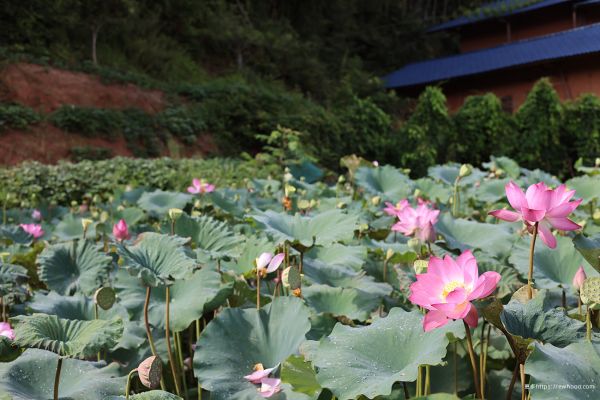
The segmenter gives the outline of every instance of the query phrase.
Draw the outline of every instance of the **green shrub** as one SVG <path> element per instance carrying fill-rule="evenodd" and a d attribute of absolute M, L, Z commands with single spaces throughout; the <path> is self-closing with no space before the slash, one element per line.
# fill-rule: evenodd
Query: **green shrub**
<path fill-rule="evenodd" d="M 544 78 L 537 82 L 516 114 L 519 133 L 518 142 L 516 148 L 516 159 L 523 166 L 529 168 L 539 168 L 555 174 L 568 168 L 566 164 L 566 151 L 561 147 L 560 136 L 562 121 L 562 107 L 559 97 L 548 79 Z"/>
<path fill-rule="evenodd" d="M 415 110 L 400 130 L 401 147 L 399 150 L 401 165 L 410 168 L 415 177 L 425 175 L 428 167 L 438 163 L 444 163 L 455 159 L 454 153 L 455 139 L 455 130 L 446 105 L 446 99 L 440 88 L 435 87 L 427 87 L 419 97 Z"/>
<path fill-rule="evenodd" d="M 87 136 L 95 136 L 99 135 L 108 138 L 115 138 L 125 124 L 122 113 L 116 110 L 74 106 L 70 105 L 65 105 L 53 112 L 50 116 L 50 121 L 56 126 L 66 131 L 77 133 Z"/>
<path fill-rule="evenodd" d="M 489 159 L 491 155 L 499 156 L 506 155 L 511 155 L 516 144 L 516 128 L 513 117 L 502 110 L 501 102 L 492 92 L 484 95 L 468 97 L 461 108 L 454 116 L 454 122 L 459 139 L 456 143 L 457 161 L 479 165 Z"/>
<path fill-rule="evenodd" d="M 112 158 L 113 154 L 111 149 L 102 147 L 86 146 L 78 146 L 70 149 L 70 155 L 71 161 L 75 162 L 79 162 L 85 160 L 102 160 Z"/>
<path fill-rule="evenodd" d="M 191 144 L 195 143 L 198 134 L 206 130 L 206 126 L 203 121 L 201 113 L 196 110 L 190 110 L 189 108 L 179 107 L 173 107 L 165 110 L 156 116 L 156 124 L 162 129 L 183 140 L 184 143 Z"/>
<path fill-rule="evenodd" d="M 135 187 L 143 186 L 167 190 L 184 191 L 193 177 L 202 178 L 219 186 L 240 186 L 245 179 L 264 178 L 273 170 L 268 166 L 262 165 L 253 160 L 245 161 L 224 158 L 202 159 L 187 159 L 177 160 L 168 158 L 152 159 L 139 159 L 119 157 L 108 160 L 94 161 L 82 161 L 78 163 L 63 162 L 56 165 L 46 165 L 35 162 L 27 162 L 15 167 L 7 168 L 0 168 L 0 180 L 3 184 L 1 190 L 4 195 L 11 194 L 12 203 L 7 206 L 32 206 L 42 201 L 62 205 L 68 205 L 73 201 L 81 202 L 84 197 L 99 196 L 105 200 L 118 190 L 128 185 Z"/>
<path fill-rule="evenodd" d="M 577 99 L 576 101 L 565 103 L 564 108 L 564 114 L 561 140 L 564 146 L 568 151 L 571 162 L 581 157 L 584 164 L 593 164 L 596 158 L 600 156 L 600 100 L 596 95 L 590 94 L 586 94 Z"/>
<path fill-rule="evenodd" d="M 19 129 L 23 129 L 32 124 L 38 123 L 41 119 L 40 115 L 30 108 L 16 104 L 8 104 L 0 103 L 0 131 L 7 128 Z"/>

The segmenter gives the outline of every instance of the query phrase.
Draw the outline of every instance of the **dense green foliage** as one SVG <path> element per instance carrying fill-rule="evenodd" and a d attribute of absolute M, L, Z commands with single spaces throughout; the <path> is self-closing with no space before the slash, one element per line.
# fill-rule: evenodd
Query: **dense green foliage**
<path fill-rule="evenodd" d="M 27 127 L 28 125 L 36 123 L 40 121 L 40 117 L 33 109 L 16 104 L 8 104 L 0 103 L 0 132 L 6 128 L 23 129 Z"/>
<path fill-rule="evenodd" d="M 219 185 L 241 185 L 245 179 L 261 177 L 265 177 L 271 172 L 270 168 L 254 161 L 241 161 L 229 159 L 188 159 L 176 160 L 167 158 L 153 159 L 135 159 L 118 157 L 110 160 L 94 161 L 84 161 L 77 163 L 61 163 L 57 165 L 45 165 L 35 162 L 24 163 L 16 167 L 0 169 L 0 181 L 4 182 L 0 190 L 3 203 L 8 193 L 9 197 L 8 204 L 34 204 L 41 201 L 55 204 L 68 205 L 72 201 L 80 202 L 84 197 L 100 196 L 104 198 L 128 185 L 151 187 L 167 190 L 183 190 L 188 186 L 192 177 L 201 177 Z"/>

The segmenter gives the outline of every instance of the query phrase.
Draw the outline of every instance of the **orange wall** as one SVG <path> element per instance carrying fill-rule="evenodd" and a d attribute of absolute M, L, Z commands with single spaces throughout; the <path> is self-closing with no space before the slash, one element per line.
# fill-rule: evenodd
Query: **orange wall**
<path fill-rule="evenodd" d="M 584 93 L 594 93 L 600 96 L 600 55 L 576 58 L 523 68 L 503 71 L 451 82 L 443 87 L 444 92 L 447 96 L 449 109 L 453 112 L 457 111 L 462 105 L 467 96 L 493 92 L 499 97 L 508 96 L 512 97 L 514 112 L 524 102 L 527 95 L 536 81 L 543 77 L 549 77 L 561 99 L 566 100 L 574 99 Z"/>

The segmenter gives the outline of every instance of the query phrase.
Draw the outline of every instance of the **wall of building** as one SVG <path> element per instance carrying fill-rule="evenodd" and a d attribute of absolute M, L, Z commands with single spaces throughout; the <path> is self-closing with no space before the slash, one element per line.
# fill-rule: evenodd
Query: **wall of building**
<path fill-rule="evenodd" d="M 443 90 L 447 97 L 449 109 L 453 112 L 457 111 L 462 105 L 467 96 L 493 92 L 507 104 L 512 102 L 512 110 L 516 111 L 522 104 L 535 82 L 543 77 L 549 77 L 562 100 L 569 100 L 574 99 L 584 93 L 594 93 L 600 96 L 600 55 L 591 55 L 563 60 L 556 60 L 552 62 L 527 67 L 501 71 L 452 81 L 442 85 Z"/>

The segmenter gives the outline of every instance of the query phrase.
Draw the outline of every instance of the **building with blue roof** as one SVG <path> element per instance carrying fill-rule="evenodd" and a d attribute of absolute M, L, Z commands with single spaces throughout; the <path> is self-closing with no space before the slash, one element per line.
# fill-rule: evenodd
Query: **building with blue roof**
<path fill-rule="evenodd" d="M 512 112 L 522 103 L 534 83 L 542 77 L 549 77 L 562 99 L 572 99 L 583 93 L 592 92 L 600 95 L 600 0 L 503 0 L 490 3 L 464 16 L 432 27 L 428 32 L 450 31 L 460 36 L 460 52 L 454 55 L 411 63 L 383 77 L 385 86 L 406 95 L 416 96 L 428 85 L 440 85 L 447 97 L 449 108 L 454 111 L 461 106 L 467 96 L 493 92 L 501 98 L 506 111 Z"/>

